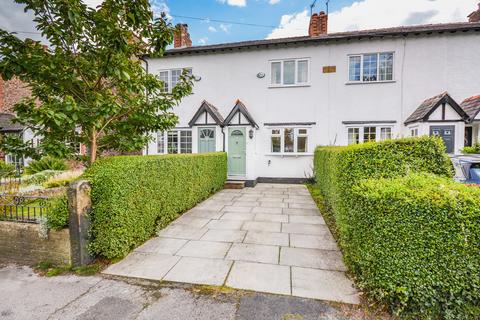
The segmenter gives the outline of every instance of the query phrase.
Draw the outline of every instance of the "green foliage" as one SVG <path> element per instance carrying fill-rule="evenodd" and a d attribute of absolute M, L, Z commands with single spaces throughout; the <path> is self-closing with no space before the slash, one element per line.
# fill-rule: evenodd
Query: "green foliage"
<path fill-rule="evenodd" d="M 43 183 L 43 187 L 46 188 L 50 188 L 61 187 L 66 186 L 77 179 L 83 173 L 80 171 L 68 171 L 56 176 L 51 178 L 47 181 Z"/>
<path fill-rule="evenodd" d="M 348 240 L 349 261 L 353 271 L 357 274 L 362 288 L 366 289 L 373 298 L 388 304 L 397 312 L 414 318 L 437 319 L 479 319 L 480 312 L 480 188 L 466 186 L 448 179 L 426 174 L 413 174 L 406 177 L 393 179 L 367 180 L 354 187 L 352 191 L 352 206 L 348 216 L 351 229 Z"/>
<path fill-rule="evenodd" d="M 476 142 L 473 146 L 469 147 L 467 146 L 462 149 L 462 153 L 467 154 L 480 154 L 480 143 Z"/>
<path fill-rule="evenodd" d="M 89 168 L 84 175 L 92 184 L 92 193 L 93 211 L 91 215 L 92 228 L 91 232 L 92 238 L 91 251 L 110 259 L 122 257 L 129 253 L 131 249 L 141 244 L 152 236 L 158 228 L 163 228 L 181 213 L 189 209 L 223 187 L 227 173 L 227 162 L 225 153 L 213 153 L 209 154 L 147 156 L 123 156 L 100 159 Z"/>
<path fill-rule="evenodd" d="M 13 177 L 17 174 L 15 173 L 17 173 L 14 165 L 8 164 L 3 161 L 0 161 L 0 178 Z"/>
<path fill-rule="evenodd" d="M 65 228 L 68 224 L 68 218 L 69 216 L 67 195 L 62 195 L 49 200 L 47 206 L 48 206 L 47 213 L 47 225 L 49 229 L 58 230 Z"/>
<path fill-rule="evenodd" d="M 148 0 L 106 0 L 98 7 L 90 8 L 81 0 L 16 0 L 19 4 L 24 4 L 26 11 L 33 14 L 36 27 L 48 41 L 48 46 L 30 39 L 22 40 L 11 33 L 0 29 L 0 73 L 4 79 L 11 79 L 14 75 L 27 84 L 33 94 L 15 105 L 16 121 L 31 129 L 42 139 L 38 148 L 34 148 L 13 137 L 2 141 L 2 148 L 9 153 L 22 154 L 37 158 L 39 154 L 66 157 L 73 154 L 78 143 L 87 145 L 91 153 L 90 161 L 94 161 L 97 153 L 105 150 L 132 151 L 141 149 L 149 140 L 148 132 L 168 130 L 176 125 L 177 117 L 171 110 L 184 97 L 191 93 L 192 76 L 185 70 L 179 82 L 171 92 L 163 92 L 164 84 L 157 75 L 149 74 L 145 71 L 141 57 L 163 55 L 168 44 L 172 43 L 175 29 L 167 20 L 165 13 L 155 19 Z"/>
<path fill-rule="evenodd" d="M 39 160 L 35 160 L 31 161 L 25 169 L 26 174 L 34 174 L 47 170 L 51 170 L 60 171 L 67 170 L 68 168 L 64 160 L 48 156 L 45 156 Z"/>
<path fill-rule="evenodd" d="M 56 176 L 62 173 L 64 171 L 50 170 L 45 170 L 34 174 L 22 176 L 21 181 L 22 185 L 40 185 L 42 184 L 51 178 Z"/>
<path fill-rule="evenodd" d="M 452 179 L 453 172 L 451 163 L 445 153 L 445 147 L 439 138 L 422 137 L 402 139 L 344 147 L 332 147 L 318 148 L 315 153 L 315 168 L 318 186 L 330 211 L 330 216 L 334 222 L 344 254 L 345 261 L 356 277 L 359 285 L 371 297 L 390 306 L 394 312 L 406 317 L 432 319 L 468 319 L 478 305 L 480 283 L 471 279 L 480 273 L 479 263 L 472 258 L 479 255 L 479 214 L 480 194 L 478 190 L 454 183 Z"/>

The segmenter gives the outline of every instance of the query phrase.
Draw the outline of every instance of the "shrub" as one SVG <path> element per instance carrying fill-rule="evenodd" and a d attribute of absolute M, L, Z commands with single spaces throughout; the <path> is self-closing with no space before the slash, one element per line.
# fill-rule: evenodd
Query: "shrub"
<path fill-rule="evenodd" d="M 50 170 L 45 170 L 34 174 L 22 176 L 21 181 L 22 185 L 40 185 L 45 182 L 51 178 L 56 176 L 62 173 L 64 171 Z"/>
<path fill-rule="evenodd" d="M 44 184 L 43 182 L 43 187 L 48 188 L 52 188 L 66 186 L 71 182 L 77 179 L 82 173 L 82 171 L 67 171 L 60 174 L 49 179 Z"/>
<path fill-rule="evenodd" d="M 448 179 L 426 174 L 413 174 L 403 178 L 366 180 L 353 187 L 351 207 L 348 216 L 351 231 L 349 236 L 347 249 L 349 263 L 358 278 L 360 286 L 376 299 L 390 305 L 395 312 L 416 318 L 437 319 L 479 319 L 480 312 L 480 189 L 468 187 Z"/>
<path fill-rule="evenodd" d="M 92 195 L 93 211 L 91 217 L 91 232 L 92 238 L 91 251 L 107 258 L 117 258 L 125 256 L 130 250 L 139 245 L 151 237 L 157 229 L 165 226 L 179 215 L 207 197 L 212 193 L 222 188 L 225 182 L 227 173 L 227 162 L 225 153 L 213 153 L 209 154 L 144 156 L 120 156 L 101 159 L 96 162 L 83 174 L 92 183 Z"/>
<path fill-rule="evenodd" d="M 4 161 L 0 161 L 0 178 L 13 177 L 15 176 L 17 172 L 15 166 L 10 164 L 5 163 Z"/>
<path fill-rule="evenodd" d="M 48 228 L 55 230 L 60 230 L 68 226 L 68 218 L 69 214 L 68 209 L 68 202 L 66 194 L 61 195 L 61 196 L 53 198 L 48 201 L 47 224 Z"/>
<path fill-rule="evenodd" d="M 45 157 L 44 157 L 39 160 L 35 160 L 31 161 L 25 169 L 26 174 L 33 174 L 46 170 L 59 170 L 63 171 L 68 169 L 66 164 L 64 160 L 47 156 Z"/>
<path fill-rule="evenodd" d="M 467 154 L 480 154 L 480 143 L 476 142 L 473 146 L 469 147 L 467 146 L 462 149 L 462 153 Z"/>

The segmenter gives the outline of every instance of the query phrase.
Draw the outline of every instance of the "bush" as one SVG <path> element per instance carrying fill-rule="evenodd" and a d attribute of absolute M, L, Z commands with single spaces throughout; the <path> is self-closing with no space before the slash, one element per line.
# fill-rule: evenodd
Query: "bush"
<path fill-rule="evenodd" d="M 62 173 L 64 171 L 50 170 L 45 170 L 34 174 L 23 176 L 22 175 L 21 181 L 22 185 L 40 185 L 42 184 L 51 178 L 56 176 Z"/>
<path fill-rule="evenodd" d="M 101 255 L 107 258 L 119 258 L 125 256 L 132 249 L 141 244 L 152 236 L 158 228 L 162 228 L 172 221 L 181 213 L 189 209 L 213 193 L 222 188 L 225 182 L 227 173 L 227 159 L 225 153 L 213 153 L 209 154 L 144 156 L 120 156 L 101 159 L 96 162 L 83 174 L 92 183 L 92 193 L 93 211 L 91 217 L 92 253 Z"/>
<path fill-rule="evenodd" d="M 48 201 L 47 221 L 47 225 L 49 229 L 60 230 L 68 226 L 68 218 L 69 214 L 68 209 L 68 202 L 66 194 L 61 195 L 61 196 L 53 198 Z"/>
<path fill-rule="evenodd" d="M 413 174 L 405 177 L 395 179 L 365 180 L 352 189 L 352 204 L 348 216 L 351 231 L 349 235 L 347 248 L 349 264 L 358 278 L 360 286 L 377 300 L 387 303 L 398 313 L 416 318 L 422 317 L 428 319 L 480 319 L 480 189 L 466 186 L 441 177 L 423 174 Z"/>
<path fill-rule="evenodd" d="M 47 188 L 51 188 L 67 186 L 70 183 L 78 178 L 82 173 L 82 171 L 67 171 L 60 174 L 49 179 L 44 184 L 43 182 L 43 187 Z"/>
<path fill-rule="evenodd" d="M 25 169 L 26 174 L 33 174 L 46 170 L 58 170 L 63 171 L 68 169 L 68 168 L 64 160 L 47 156 L 45 157 L 44 157 L 39 160 L 35 160 L 31 161 Z"/>
<path fill-rule="evenodd" d="M 421 318 L 462 318 L 466 311 L 458 304 L 473 305 L 475 300 L 478 305 L 478 282 L 467 280 L 480 271 L 470 258 L 475 252 L 472 247 L 479 246 L 478 230 L 469 225 L 464 225 L 464 232 L 478 232 L 465 238 L 461 226 L 478 220 L 478 214 L 471 210 L 478 208 L 479 200 L 474 200 L 479 191 L 452 182 L 453 168 L 441 139 L 428 137 L 402 139 L 344 147 L 319 147 L 315 153 L 315 171 L 319 187 L 334 220 L 346 263 L 357 278 L 357 283 L 372 298 L 388 304 L 395 313 Z M 453 265 L 448 260 L 458 264 L 457 270 L 450 269 Z M 465 264 L 459 262 L 468 251 Z M 461 247 L 459 238 L 466 241 Z M 436 256 L 438 266 L 433 266 Z"/>
<path fill-rule="evenodd" d="M 480 143 L 476 142 L 473 146 L 469 147 L 467 146 L 462 149 L 462 153 L 467 154 L 480 154 Z"/>
<path fill-rule="evenodd" d="M 14 177 L 15 176 L 17 172 L 15 166 L 10 164 L 5 163 L 4 161 L 0 161 L 0 178 Z"/>

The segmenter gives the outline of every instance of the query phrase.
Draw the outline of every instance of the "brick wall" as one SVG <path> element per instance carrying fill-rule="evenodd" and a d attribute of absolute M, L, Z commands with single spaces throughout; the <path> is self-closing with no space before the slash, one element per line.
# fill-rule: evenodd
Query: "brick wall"
<path fill-rule="evenodd" d="M 35 265 L 42 261 L 48 261 L 57 264 L 71 264 L 71 251 L 69 231 L 67 228 L 60 231 L 49 230 L 48 239 L 44 239 L 39 236 L 40 225 L 15 222 L 0 221 L 0 263 L 15 263 L 29 265 Z"/>
<path fill-rule="evenodd" d="M 8 81 L 3 80 L 0 76 L 0 112 L 11 112 L 14 105 L 18 102 L 24 97 L 30 96 L 31 92 L 30 90 L 22 81 L 15 77 Z"/>

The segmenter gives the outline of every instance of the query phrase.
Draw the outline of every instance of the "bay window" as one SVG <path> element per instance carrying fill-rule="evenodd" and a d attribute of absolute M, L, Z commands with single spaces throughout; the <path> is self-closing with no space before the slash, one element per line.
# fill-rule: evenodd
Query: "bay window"
<path fill-rule="evenodd" d="M 309 81 L 309 59 L 287 59 L 289 60 L 271 61 L 270 65 L 271 75 L 270 73 L 271 86 L 286 86 L 307 85 Z"/>
<path fill-rule="evenodd" d="M 375 53 L 356 55 L 349 55 L 349 82 L 372 82 L 393 81 L 393 74 L 394 52 L 387 52 L 385 53 Z"/>
<path fill-rule="evenodd" d="M 308 152 L 308 130 L 305 128 L 276 128 L 271 130 L 271 135 L 270 139 L 271 143 L 271 153 L 280 154 L 299 154 Z"/>

